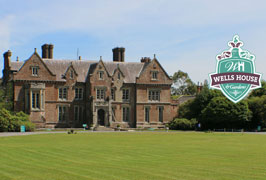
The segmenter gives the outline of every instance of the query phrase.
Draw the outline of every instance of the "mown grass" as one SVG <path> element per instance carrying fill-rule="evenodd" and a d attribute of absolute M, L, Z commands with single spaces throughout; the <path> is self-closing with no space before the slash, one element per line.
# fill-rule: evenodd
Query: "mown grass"
<path fill-rule="evenodd" d="M 266 179 L 266 135 L 218 133 L 213 133 L 149 132 L 115 132 L 111 133 L 94 133 L 74 134 L 70 135 L 66 134 L 53 134 L 7 137 L 0 137 L 0 180 L 59 180 L 63 179 L 70 180 L 97 179 L 150 179 L 154 180 L 159 179 L 206 180 L 239 179 L 243 180 Z"/>

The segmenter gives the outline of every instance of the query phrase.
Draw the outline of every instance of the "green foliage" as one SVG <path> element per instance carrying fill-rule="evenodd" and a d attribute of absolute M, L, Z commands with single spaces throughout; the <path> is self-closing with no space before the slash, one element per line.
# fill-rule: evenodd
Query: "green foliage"
<path fill-rule="evenodd" d="M 194 101 L 191 105 L 191 111 L 194 112 L 194 116 L 197 118 L 198 118 L 203 110 L 209 103 L 214 97 L 224 97 L 222 93 L 220 91 L 216 90 L 209 89 L 207 85 L 204 85 L 201 92 L 197 95 Z"/>
<path fill-rule="evenodd" d="M 171 90 L 172 90 L 172 94 L 177 95 L 192 95 L 196 94 L 197 88 L 196 86 L 189 77 L 188 74 L 180 70 L 173 75 L 172 78 L 174 82 L 173 86 Z"/>
<path fill-rule="evenodd" d="M 266 100 L 261 100 L 264 98 L 253 98 L 253 100 L 243 100 L 236 104 L 228 100 L 220 91 L 216 90 L 209 89 L 206 82 L 201 92 L 198 94 L 194 100 L 191 100 L 183 104 L 179 108 L 179 118 L 184 118 L 189 119 L 196 118 L 201 124 L 202 129 L 207 129 L 230 128 L 243 128 L 256 127 L 260 123 L 263 127 L 266 123 L 265 116 L 263 112 L 266 110 L 263 105 L 266 104 Z M 255 102 L 260 99 L 259 103 Z M 261 113 L 256 116 L 259 112 Z M 253 113 L 253 118 L 251 117 Z"/>
<path fill-rule="evenodd" d="M 251 112 L 248 108 L 248 104 L 246 101 L 242 101 L 238 103 L 234 103 L 230 101 L 225 97 L 215 97 L 211 99 L 206 108 L 204 108 L 199 119 L 203 129 L 224 128 L 236 128 L 240 129 L 246 126 L 249 121 L 250 121 L 251 117 Z"/>
<path fill-rule="evenodd" d="M 13 84 L 12 82 L 8 82 L 5 86 L 1 85 L 0 86 L 0 109 L 4 108 L 8 110 L 13 110 Z"/>
<path fill-rule="evenodd" d="M 262 87 L 258 89 L 253 90 L 250 95 L 249 97 L 259 97 L 265 95 L 266 95 L 266 81 L 262 80 L 264 81 L 261 81 L 261 85 Z"/>
<path fill-rule="evenodd" d="M 8 129 L 13 129 L 13 125 L 10 123 L 12 120 L 12 116 L 9 111 L 3 108 L 4 109 L 0 109 L 0 132 L 6 132 L 10 130 Z"/>
<path fill-rule="evenodd" d="M 0 110 L 0 132 L 5 132 L 9 131 L 12 132 L 16 132 L 20 131 L 20 126 L 23 125 L 25 126 L 27 132 L 28 131 L 33 131 L 35 130 L 35 126 L 33 123 L 29 121 L 29 116 L 26 114 L 22 112 L 20 112 L 13 114 L 9 111 L 3 108 L 3 109 Z"/>
<path fill-rule="evenodd" d="M 186 118 L 179 119 L 181 118 L 177 118 L 175 119 L 169 123 L 169 128 L 173 130 L 191 130 L 195 129 L 196 122 L 195 119 L 191 120 L 185 119 Z"/>
<path fill-rule="evenodd" d="M 178 117 L 180 118 L 184 118 L 191 119 L 196 116 L 194 115 L 196 114 L 192 111 L 191 107 L 192 107 L 194 102 L 195 102 L 193 98 L 192 100 L 188 100 L 188 101 L 180 105 L 179 109 L 178 110 Z"/>
<path fill-rule="evenodd" d="M 188 101 L 181 105 L 180 104 L 179 111 L 179 117 L 181 118 L 185 118 L 190 119 L 194 118 L 198 119 L 200 117 L 201 113 L 206 107 L 208 105 L 212 98 L 217 97 L 224 97 L 221 92 L 217 90 L 213 90 L 209 89 L 207 84 L 205 84 L 202 89 L 200 93 L 198 94 L 197 95 L 195 99 Z"/>
<path fill-rule="evenodd" d="M 266 95 L 264 95 L 260 97 L 250 97 L 248 100 L 249 109 L 252 111 L 253 115 L 251 122 L 249 127 L 250 129 L 255 128 L 259 125 L 263 127 L 266 127 Z"/>
<path fill-rule="evenodd" d="M 182 95 L 171 95 L 171 99 L 176 100 Z"/>

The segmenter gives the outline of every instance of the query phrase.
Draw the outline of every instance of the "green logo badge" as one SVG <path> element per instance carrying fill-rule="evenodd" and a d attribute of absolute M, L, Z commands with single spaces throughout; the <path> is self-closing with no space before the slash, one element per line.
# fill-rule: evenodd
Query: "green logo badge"
<path fill-rule="evenodd" d="M 216 69 L 216 73 L 209 74 L 210 80 L 210 87 L 221 90 L 224 95 L 229 99 L 235 103 L 239 102 L 241 100 L 253 89 L 260 88 L 261 86 L 261 74 L 257 73 L 256 74 L 254 60 L 255 60 L 255 56 L 251 54 L 251 53 L 247 51 L 242 49 L 241 46 L 243 46 L 243 42 L 240 41 L 238 36 L 235 35 L 232 42 L 231 40 L 228 44 L 230 49 L 225 51 L 220 54 L 216 56 L 217 64 Z"/>

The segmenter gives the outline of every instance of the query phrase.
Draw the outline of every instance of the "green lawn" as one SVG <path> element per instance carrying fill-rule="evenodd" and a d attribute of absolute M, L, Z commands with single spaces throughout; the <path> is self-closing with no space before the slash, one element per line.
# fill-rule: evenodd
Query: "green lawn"
<path fill-rule="evenodd" d="M 94 179 L 147 179 L 158 180 L 167 179 L 198 180 L 202 179 L 219 180 L 223 179 L 230 180 L 235 180 L 239 179 L 244 180 L 266 179 L 266 135 L 245 134 L 215 133 L 149 132 L 115 132 L 113 133 L 96 133 L 74 134 L 70 135 L 66 134 L 53 134 L 7 137 L 0 137 L 0 180 L 56 180 L 67 179 L 71 180 Z"/>

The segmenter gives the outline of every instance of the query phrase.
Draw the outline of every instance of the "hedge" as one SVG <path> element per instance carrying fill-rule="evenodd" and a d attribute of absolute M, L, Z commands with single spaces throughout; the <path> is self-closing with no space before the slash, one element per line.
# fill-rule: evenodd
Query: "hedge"
<path fill-rule="evenodd" d="M 197 123 L 195 119 L 190 120 L 183 118 L 177 118 L 173 120 L 169 123 L 169 128 L 173 130 L 194 130 L 195 128 L 196 123 Z"/>

